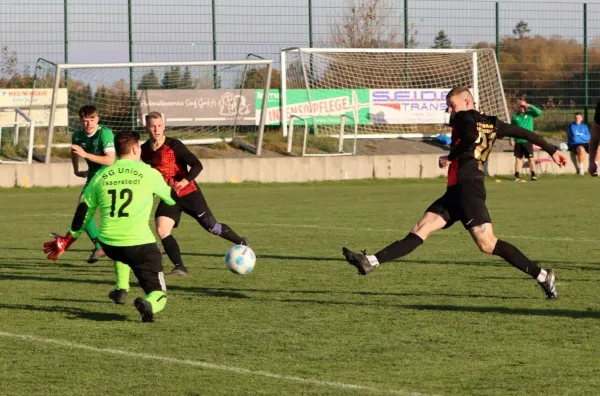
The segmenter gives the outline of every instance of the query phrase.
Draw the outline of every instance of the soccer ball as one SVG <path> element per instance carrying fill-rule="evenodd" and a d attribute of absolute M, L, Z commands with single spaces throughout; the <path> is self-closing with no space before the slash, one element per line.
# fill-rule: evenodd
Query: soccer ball
<path fill-rule="evenodd" d="M 248 246 L 242 245 L 235 245 L 229 249 L 225 257 L 226 266 L 229 270 L 235 274 L 247 274 L 251 272 L 254 268 L 256 260 L 256 256 L 252 249 Z"/>
<path fill-rule="evenodd" d="M 568 151 L 568 147 L 567 144 L 564 143 L 560 143 L 558 147 L 559 150 L 564 152 Z"/>

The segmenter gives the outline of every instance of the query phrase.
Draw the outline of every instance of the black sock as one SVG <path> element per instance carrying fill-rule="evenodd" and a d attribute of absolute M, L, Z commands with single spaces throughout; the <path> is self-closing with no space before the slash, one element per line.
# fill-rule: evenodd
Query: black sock
<path fill-rule="evenodd" d="M 515 178 L 519 179 L 520 177 L 520 172 L 515 172 L 515 175 L 514 173 Z"/>
<path fill-rule="evenodd" d="M 226 224 L 220 223 L 221 227 L 221 231 L 219 235 L 220 236 L 225 239 L 237 245 L 243 244 L 242 243 L 242 238 L 238 235 Z"/>
<path fill-rule="evenodd" d="M 510 264 L 527 274 L 536 280 L 542 269 L 535 265 L 537 264 L 528 258 L 517 248 L 511 244 L 502 240 L 498 240 L 492 254 L 502 258 Z"/>
<path fill-rule="evenodd" d="M 423 243 L 423 239 L 417 235 L 413 233 L 409 233 L 404 239 L 396 241 L 379 251 L 375 255 L 380 264 L 391 261 L 404 256 L 408 254 L 414 250 Z"/>
<path fill-rule="evenodd" d="M 165 238 L 161 240 L 163 246 L 167 255 L 172 262 L 176 266 L 184 266 L 181 255 L 179 246 L 175 238 L 171 234 Z"/>
<path fill-rule="evenodd" d="M 536 172 L 535 171 L 531 171 L 531 176 L 534 177 L 536 176 Z"/>

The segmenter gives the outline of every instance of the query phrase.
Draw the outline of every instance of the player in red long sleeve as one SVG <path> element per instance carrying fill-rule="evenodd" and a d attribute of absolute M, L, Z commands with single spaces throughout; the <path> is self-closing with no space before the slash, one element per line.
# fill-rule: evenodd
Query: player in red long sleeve
<path fill-rule="evenodd" d="M 168 275 L 186 276 L 188 272 L 182 260 L 178 243 L 171 234 L 173 228 L 178 226 L 182 211 L 193 218 L 206 230 L 212 234 L 219 236 L 237 245 L 249 245 L 248 239 L 238 235 L 226 224 L 217 222 L 206 202 L 201 190 L 195 180 L 202 170 L 202 164 L 194 154 L 179 140 L 164 136 L 165 122 L 161 112 L 150 112 L 146 117 L 146 129 L 150 135 L 150 139 L 142 145 L 142 160 L 160 172 L 165 180 L 174 190 L 175 206 L 169 206 L 160 201 L 155 214 L 156 230 L 161 239 L 165 251 L 175 267 Z"/>
<path fill-rule="evenodd" d="M 358 269 L 360 275 L 367 275 L 381 264 L 405 256 L 420 246 L 429 235 L 438 230 L 452 226 L 456 221 L 460 221 L 470 234 L 481 251 L 501 257 L 510 264 L 537 280 L 548 298 L 553 299 L 558 296 L 555 283 L 555 271 L 551 269 L 542 269 L 511 244 L 496 237 L 493 231 L 491 218 L 486 205 L 486 190 L 484 184 L 484 165 L 496 140 L 506 137 L 523 138 L 544 149 L 558 166 L 564 166 L 567 162 L 566 156 L 539 136 L 525 129 L 502 122 L 497 117 L 484 115 L 475 110 L 472 96 L 467 87 L 455 87 L 446 96 L 448 111 L 451 115 L 452 137 L 450 154 L 439 158 L 439 168 L 449 167 L 447 189 L 445 194 L 430 205 L 423 216 L 404 239 L 396 241 L 373 255 L 355 252 L 343 247 L 343 253 L 347 261 Z"/>

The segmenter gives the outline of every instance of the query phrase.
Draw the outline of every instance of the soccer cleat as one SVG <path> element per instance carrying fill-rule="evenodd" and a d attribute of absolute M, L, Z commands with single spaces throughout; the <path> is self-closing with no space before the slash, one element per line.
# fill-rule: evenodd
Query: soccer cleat
<path fill-rule="evenodd" d="M 155 320 L 154 315 L 152 311 L 152 306 L 150 302 L 138 296 L 134 301 L 134 305 L 140 314 L 142 322 L 154 322 Z"/>
<path fill-rule="evenodd" d="M 87 261 L 88 264 L 92 264 L 96 263 L 99 259 L 104 257 L 106 256 L 104 250 L 102 249 L 94 249 L 92 252 L 92 253 Z"/>
<path fill-rule="evenodd" d="M 531 181 L 537 181 L 537 176 L 533 176 L 532 174 L 531 179 Z"/>
<path fill-rule="evenodd" d="M 172 271 L 167 274 L 169 276 L 188 276 L 189 274 L 185 266 L 183 265 L 175 265 Z"/>
<path fill-rule="evenodd" d="M 108 295 L 108 297 L 112 300 L 117 304 L 125 304 L 127 298 L 127 294 L 128 292 L 124 289 L 115 289 L 111 291 L 110 291 Z"/>
<path fill-rule="evenodd" d="M 246 246 L 250 246 L 250 242 L 249 242 L 248 238 L 244 237 L 241 237 L 241 241 L 242 240 L 240 244 Z"/>
<path fill-rule="evenodd" d="M 373 271 L 376 267 L 370 264 L 366 256 L 366 251 L 359 253 L 354 252 L 350 250 L 343 246 L 342 252 L 346 259 L 346 261 L 355 267 L 360 275 L 367 275 Z"/>
<path fill-rule="evenodd" d="M 539 282 L 539 284 L 545 293 L 548 299 L 557 299 L 558 295 L 556 288 L 556 281 L 555 283 L 556 274 L 553 269 L 546 269 L 547 273 L 546 280 L 543 282 Z"/>
<path fill-rule="evenodd" d="M 515 182 L 519 182 L 522 180 L 519 178 L 515 178 L 514 180 Z"/>

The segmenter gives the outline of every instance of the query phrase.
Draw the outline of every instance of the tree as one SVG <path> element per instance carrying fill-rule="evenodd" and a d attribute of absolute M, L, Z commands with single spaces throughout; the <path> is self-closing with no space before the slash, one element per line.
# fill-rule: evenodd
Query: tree
<path fill-rule="evenodd" d="M 430 48 L 439 49 L 448 49 L 452 47 L 451 45 L 451 41 L 446 34 L 444 30 L 440 30 L 434 39 L 434 45 Z"/>
<path fill-rule="evenodd" d="M 139 90 L 158 89 L 160 88 L 158 77 L 155 72 L 153 68 L 147 73 L 143 74 L 140 82 L 137 87 Z"/>
<path fill-rule="evenodd" d="M 183 76 L 179 84 L 178 88 L 183 89 L 193 89 L 196 87 L 195 86 L 190 69 L 187 65 L 184 70 Z"/>
<path fill-rule="evenodd" d="M 528 23 L 527 23 L 522 20 L 520 20 L 515 26 L 513 30 L 513 34 L 515 35 L 517 40 L 519 40 L 523 39 L 526 34 L 530 32 L 530 30 L 528 27 Z"/>
<path fill-rule="evenodd" d="M 397 24 L 389 22 L 390 9 L 387 4 L 387 0 L 349 0 L 349 9 L 341 16 L 342 24 L 332 26 L 331 30 L 333 41 L 338 47 L 357 48 L 384 48 L 399 47 L 398 38 L 399 37 Z"/>
<path fill-rule="evenodd" d="M 173 89 L 178 88 L 178 86 L 181 82 L 181 71 L 180 67 L 172 67 L 166 71 L 161 82 L 161 89 Z"/>
<path fill-rule="evenodd" d="M 236 88 L 241 89 L 241 88 L 248 89 L 264 89 L 266 80 L 267 72 L 267 67 L 253 68 L 246 73 L 245 80 L 242 84 L 242 82 L 236 84 Z M 281 81 L 280 72 L 276 69 L 272 69 L 270 85 L 270 89 L 279 89 L 281 86 Z"/>

